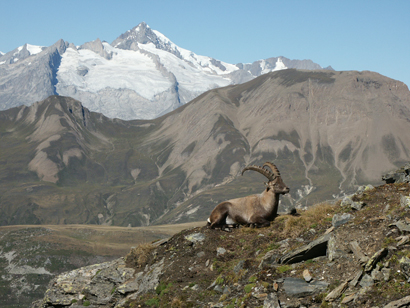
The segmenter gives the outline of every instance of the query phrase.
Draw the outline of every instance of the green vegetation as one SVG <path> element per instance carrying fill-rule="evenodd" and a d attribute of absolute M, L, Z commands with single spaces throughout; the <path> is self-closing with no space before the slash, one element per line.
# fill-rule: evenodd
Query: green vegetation
<path fill-rule="evenodd" d="M 159 307 L 159 299 L 157 298 L 152 298 L 150 299 L 146 301 L 145 300 L 145 304 L 151 307 Z"/>
<path fill-rule="evenodd" d="M 252 283 L 245 285 L 244 290 L 246 293 L 250 293 L 252 291 L 252 287 L 253 289 L 256 285 L 255 283 Z"/>
<path fill-rule="evenodd" d="M 278 272 L 280 273 L 284 273 L 293 269 L 291 265 L 281 265 L 283 266 L 279 266 L 277 269 Z"/>

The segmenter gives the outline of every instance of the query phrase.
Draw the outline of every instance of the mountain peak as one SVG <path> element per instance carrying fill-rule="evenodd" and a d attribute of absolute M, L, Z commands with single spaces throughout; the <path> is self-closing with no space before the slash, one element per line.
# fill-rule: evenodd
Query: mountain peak
<path fill-rule="evenodd" d="M 111 43 L 112 46 L 118 48 L 129 50 L 133 50 L 137 49 L 138 43 L 142 44 L 146 44 L 153 43 L 156 47 L 158 44 L 158 38 L 155 33 L 145 22 L 141 22 L 140 24 L 124 33 Z"/>

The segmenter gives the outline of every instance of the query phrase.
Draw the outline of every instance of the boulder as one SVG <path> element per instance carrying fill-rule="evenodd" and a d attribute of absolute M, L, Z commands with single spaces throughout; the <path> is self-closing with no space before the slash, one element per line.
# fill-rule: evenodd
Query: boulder
<path fill-rule="evenodd" d="M 299 297 L 303 297 L 310 296 L 322 292 L 327 288 L 329 284 L 323 281 L 315 281 L 308 284 L 304 279 L 294 278 L 289 278 L 284 279 L 283 287 L 285 292 L 288 296 Z"/>
<path fill-rule="evenodd" d="M 354 218 L 353 215 L 352 215 L 348 213 L 344 213 L 342 214 L 335 214 L 332 219 L 332 225 L 336 228 L 344 224 L 345 224 Z"/>
<path fill-rule="evenodd" d="M 331 234 L 326 234 L 313 241 L 308 244 L 294 250 L 284 255 L 280 258 L 278 263 L 283 264 L 289 264 L 296 263 L 322 256 L 326 256 L 328 242 L 331 237 Z"/>
<path fill-rule="evenodd" d="M 386 184 L 397 183 L 409 183 L 410 181 L 410 163 L 407 163 L 401 168 L 395 171 L 390 172 L 383 175 L 382 176 L 382 180 L 386 182 Z"/>

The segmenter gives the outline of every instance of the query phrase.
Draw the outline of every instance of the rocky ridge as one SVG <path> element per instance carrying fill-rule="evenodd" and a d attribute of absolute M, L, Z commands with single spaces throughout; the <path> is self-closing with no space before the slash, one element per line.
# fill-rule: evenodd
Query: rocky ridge
<path fill-rule="evenodd" d="M 179 47 L 158 31 L 152 29 L 144 22 L 121 35 L 110 44 L 99 39 L 76 46 L 72 43 L 60 40 L 50 47 L 33 46 L 26 44 L 1 56 L 0 65 L 0 111 L 22 105 L 30 106 L 37 101 L 45 99 L 51 95 L 69 96 L 82 102 L 89 110 L 103 113 L 107 117 L 126 119 L 152 119 L 171 111 L 183 105 L 208 90 L 232 84 L 241 84 L 269 72 L 290 68 L 317 70 L 323 68 L 310 60 L 293 60 L 282 57 L 274 57 L 247 64 L 230 64 L 205 56 L 198 55 L 191 51 Z"/>
<path fill-rule="evenodd" d="M 136 247 L 125 257 L 109 262 L 90 266 L 60 275 L 51 282 L 44 298 L 34 303 L 32 307 L 194 307 L 353 307 L 408 307 L 410 303 L 408 292 L 410 280 L 410 185 L 407 181 L 396 181 L 376 187 L 369 185 L 360 187 L 357 192 L 340 200 L 318 204 L 295 215 L 281 215 L 267 228 L 238 228 L 229 233 L 204 227 L 185 230 L 169 239 Z M 408 176 L 410 169 L 408 165 L 394 173 Z"/>

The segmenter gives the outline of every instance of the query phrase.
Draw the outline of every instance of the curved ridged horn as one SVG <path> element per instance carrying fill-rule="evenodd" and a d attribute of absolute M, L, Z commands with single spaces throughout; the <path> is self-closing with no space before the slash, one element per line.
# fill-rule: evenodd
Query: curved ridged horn
<path fill-rule="evenodd" d="M 275 175 L 271 172 L 270 171 L 263 168 L 259 166 L 252 165 L 243 169 L 242 174 L 243 175 L 245 171 L 250 170 L 256 171 L 260 173 L 266 177 L 271 181 L 275 178 Z"/>
<path fill-rule="evenodd" d="M 268 166 L 272 171 L 275 176 L 280 176 L 280 173 L 278 169 L 274 164 L 270 162 L 265 162 L 267 163 L 264 163 L 263 167 Z"/>

